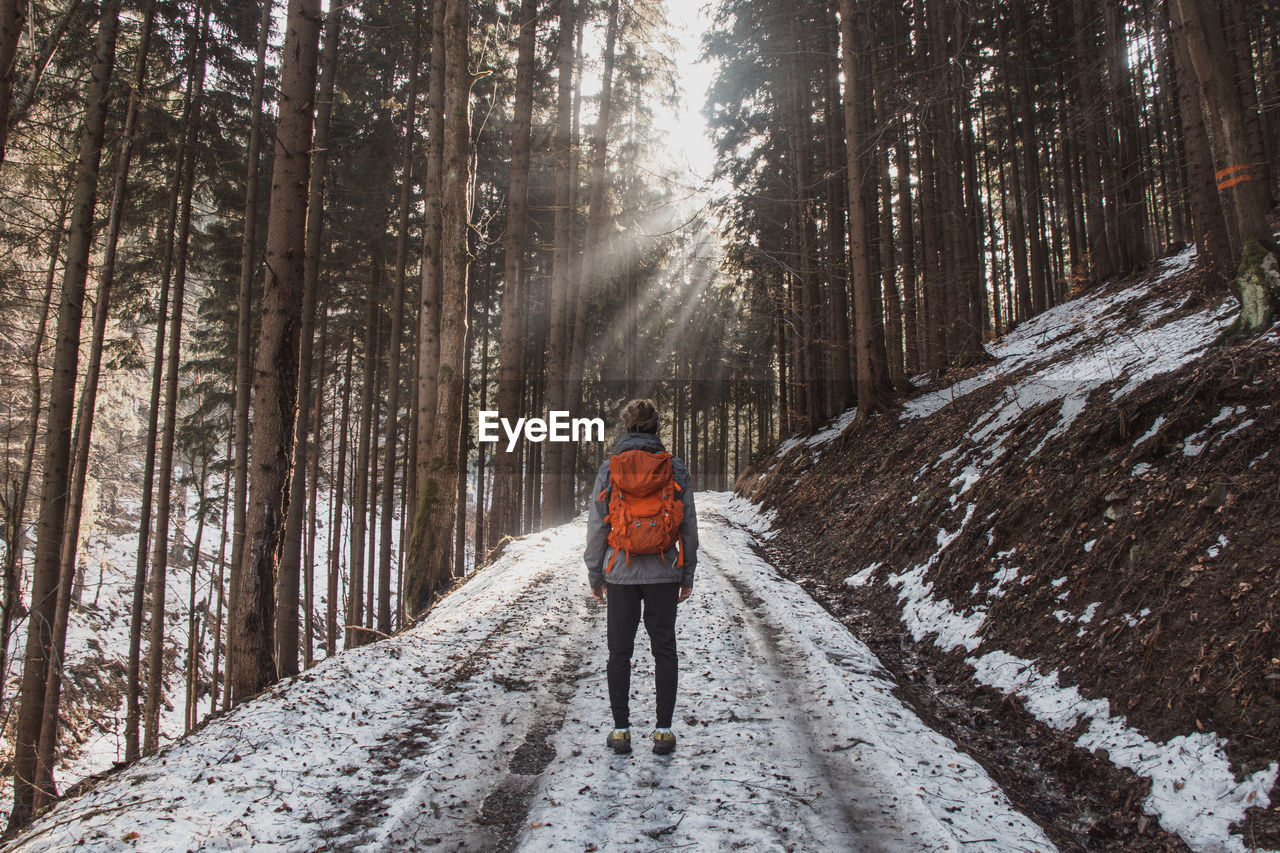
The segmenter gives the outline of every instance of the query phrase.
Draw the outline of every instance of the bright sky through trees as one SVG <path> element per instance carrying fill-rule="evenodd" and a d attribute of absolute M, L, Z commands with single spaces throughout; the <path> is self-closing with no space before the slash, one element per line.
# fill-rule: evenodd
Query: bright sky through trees
<path fill-rule="evenodd" d="M 667 146 L 678 164 L 686 164 L 695 184 L 710 177 L 715 158 L 702 110 L 714 71 L 709 63 L 698 60 L 702 35 L 710 26 L 710 9 L 699 0 L 676 0 L 667 4 L 667 14 L 677 51 L 674 58 L 680 99 L 676 111 L 658 116 L 659 125 L 667 135 Z"/>

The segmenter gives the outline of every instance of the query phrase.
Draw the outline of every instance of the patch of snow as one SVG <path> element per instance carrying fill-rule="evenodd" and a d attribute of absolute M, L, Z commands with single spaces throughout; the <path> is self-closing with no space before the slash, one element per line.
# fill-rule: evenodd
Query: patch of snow
<path fill-rule="evenodd" d="M 954 490 L 950 498 L 951 506 L 955 507 L 960 497 L 969 491 L 972 486 L 979 482 L 984 472 L 983 468 L 971 463 L 956 477 L 950 483 Z"/>
<path fill-rule="evenodd" d="M 1197 732 L 1157 744 L 1127 726 L 1123 717 L 1112 717 L 1108 700 L 1086 700 L 1075 687 L 1062 687 L 1056 670 L 1043 675 L 1032 662 L 997 650 L 967 661 L 974 666 L 977 679 L 1008 694 L 1020 696 L 1035 717 L 1062 731 L 1088 719 L 1088 728 L 1075 742 L 1087 750 L 1104 749 L 1112 762 L 1151 779 L 1152 785 L 1143 807 L 1158 819 L 1162 827 L 1181 836 L 1193 850 L 1245 852 L 1244 840 L 1230 832 L 1232 825 L 1243 819 L 1246 808 L 1269 806 L 1268 792 L 1275 783 L 1279 767 L 1276 762 L 1238 782 L 1224 751 L 1225 741 L 1213 733 Z"/>
<path fill-rule="evenodd" d="M 1228 538 L 1224 535 L 1219 534 L 1216 542 L 1207 549 L 1206 553 L 1212 558 L 1216 558 L 1221 553 L 1222 549 L 1226 548 L 1229 543 Z"/>
<path fill-rule="evenodd" d="M 1101 602 L 1095 602 L 1088 605 L 1078 618 L 1079 622 L 1086 624 L 1091 622 Z"/>
<path fill-rule="evenodd" d="M 1218 438 L 1220 440 L 1224 440 L 1246 429 L 1254 424 L 1255 422 L 1254 418 L 1248 418 L 1238 424 Z"/>
<path fill-rule="evenodd" d="M 720 508 L 721 513 L 731 522 L 745 528 L 758 538 L 770 538 L 778 532 L 774 527 L 777 516 L 777 509 L 766 509 L 736 494 L 731 494 Z"/>
<path fill-rule="evenodd" d="M 1165 417 L 1160 414 L 1153 422 L 1150 428 L 1142 435 L 1133 441 L 1132 446 L 1137 447 L 1156 435 L 1165 422 Z"/>
<path fill-rule="evenodd" d="M 1023 415 L 1057 406 L 1057 416 L 1031 450 L 1018 454 L 1023 461 L 1039 454 L 1050 442 L 1066 433 L 1088 406 L 1094 393 L 1112 383 L 1111 401 L 1119 400 L 1152 378 L 1187 364 L 1216 339 L 1235 308 L 1234 300 L 1225 300 L 1216 306 L 1169 322 L 1166 317 L 1172 310 L 1143 313 L 1145 325 L 1129 333 L 1118 317 L 1131 302 L 1148 296 L 1154 282 L 1110 293 L 1093 293 L 1053 308 L 1023 324 L 988 350 L 997 360 L 978 374 L 905 402 L 899 417 L 907 420 L 927 417 L 989 385 L 1004 382 L 993 404 L 973 418 L 966 438 L 922 466 L 920 474 L 943 465 L 953 465 L 951 504 L 953 509 L 984 475 L 1006 459 Z M 1165 422 L 1161 417 L 1135 444 L 1148 439 Z M 1172 263 L 1160 269 L 1173 270 L 1180 268 Z"/>
<path fill-rule="evenodd" d="M 941 554 L 960 534 L 973 516 L 975 505 L 970 504 L 962 521 L 954 532 L 939 528 L 936 539 L 938 549 L 927 560 L 888 578 L 889 584 L 898 588 L 903 620 L 917 642 L 931 633 L 937 633 L 936 643 L 950 647 L 961 645 L 971 652 L 981 644 L 979 633 L 987 615 L 985 609 L 979 608 L 967 616 L 957 613 L 947 599 L 935 600 L 932 595 L 933 583 L 925 580 L 928 571 L 937 561 Z"/>
<path fill-rule="evenodd" d="M 1083 549 L 1086 553 L 1090 553 L 1093 549 L 1097 542 L 1096 538 L 1088 541 L 1083 544 Z"/>
<path fill-rule="evenodd" d="M 1051 580 L 1051 586 L 1056 589 L 1062 586 L 1068 579 L 1067 576 L 1065 576 Z"/>
<path fill-rule="evenodd" d="M 1214 439 L 1203 439 L 1216 425 L 1233 416 L 1243 413 L 1246 409 L 1242 406 L 1235 407 L 1223 407 L 1204 429 L 1184 439 L 1183 454 L 1188 457 L 1198 457 Z"/>
<path fill-rule="evenodd" d="M 1133 468 L 1131 472 L 1131 477 L 1143 477 L 1153 471 L 1153 466 L 1145 462 L 1138 462 Z"/>
<path fill-rule="evenodd" d="M 987 593 L 988 597 L 995 598 L 1000 598 L 1006 593 L 1005 586 L 1018 578 L 1019 568 L 1015 566 L 1010 566 L 997 571 L 994 576 L 995 584 Z"/>
<path fill-rule="evenodd" d="M 840 436 L 856 418 L 857 410 L 856 407 L 847 410 L 835 418 L 824 428 L 809 436 L 793 436 L 781 442 L 774 455 L 779 458 L 783 458 L 798 446 L 805 446 L 811 448 L 819 448 Z M 815 451 L 813 459 L 817 459 L 819 454 Z"/>
<path fill-rule="evenodd" d="M 873 563 L 856 573 L 846 578 L 845 585 L 854 588 L 862 587 L 870 583 L 872 577 L 875 571 L 883 566 L 882 562 L 878 561 Z"/>
<path fill-rule="evenodd" d="M 1188 271 L 1194 266 L 1196 255 L 1195 246 L 1189 246 L 1175 255 L 1160 259 L 1157 265 L 1157 274 L 1152 281 L 1153 285 L 1162 283 L 1172 278 L 1179 276 Z"/>

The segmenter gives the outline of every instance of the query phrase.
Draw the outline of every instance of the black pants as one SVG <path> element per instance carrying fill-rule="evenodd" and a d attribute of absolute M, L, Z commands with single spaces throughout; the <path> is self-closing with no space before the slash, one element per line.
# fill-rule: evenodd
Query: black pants
<path fill-rule="evenodd" d="M 607 594 L 607 632 L 609 653 L 607 671 L 610 702 L 615 728 L 628 728 L 631 663 L 636 633 L 642 614 L 655 662 L 656 700 L 656 728 L 669 728 L 672 723 L 677 685 L 677 652 L 675 627 L 680 582 L 658 584 L 624 585 L 609 584 Z"/>

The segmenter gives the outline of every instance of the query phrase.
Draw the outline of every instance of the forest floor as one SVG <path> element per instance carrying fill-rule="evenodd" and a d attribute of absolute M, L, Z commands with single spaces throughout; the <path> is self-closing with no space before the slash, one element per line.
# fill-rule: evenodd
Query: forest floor
<path fill-rule="evenodd" d="M 804 592 L 758 555 L 765 523 L 747 502 L 724 493 L 699 493 L 701 548 L 695 595 L 680 607 L 681 680 L 676 726 L 680 742 L 673 756 L 657 757 L 646 748 L 652 710 L 652 664 L 640 634 L 633 689 L 635 754 L 616 756 L 603 745 L 608 726 L 603 609 L 588 597 L 581 557 L 584 519 L 514 541 L 497 560 L 451 594 L 418 625 L 397 636 L 335 657 L 202 727 L 152 757 L 93 782 L 42 817 L 8 849 L 30 851 L 86 846 L 95 850 L 281 849 L 286 850 L 655 850 L 1053 850 L 1044 829 L 1015 809 L 981 765 L 910 712 L 873 654 Z"/>
<path fill-rule="evenodd" d="M 907 704 L 983 762 L 1017 806 L 1047 826 L 1059 847 L 1077 849 L 1230 851 L 1280 849 L 1280 665 L 1274 633 L 1280 604 L 1280 542 L 1274 522 L 1280 502 L 1280 422 L 1273 413 L 1280 395 L 1280 328 L 1260 336 L 1223 336 L 1235 314 L 1236 301 L 1196 269 L 1191 249 L 1161 260 L 1149 272 L 1106 283 L 1031 319 L 987 347 L 989 360 L 943 377 L 917 377 L 892 410 L 856 424 L 851 411 L 813 434 L 788 440 L 738 481 L 738 491 L 761 503 L 777 528 L 766 553 L 870 647 L 898 681 Z"/>

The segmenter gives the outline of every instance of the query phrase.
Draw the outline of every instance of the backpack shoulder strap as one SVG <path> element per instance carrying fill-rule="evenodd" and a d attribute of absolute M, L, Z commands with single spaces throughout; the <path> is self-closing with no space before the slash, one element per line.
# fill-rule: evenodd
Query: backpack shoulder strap
<path fill-rule="evenodd" d="M 597 500 L 603 502 L 607 505 L 611 500 L 614 475 L 613 464 L 614 455 L 610 455 L 608 459 L 609 467 L 609 475 L 607 485 L 597 496 Z"/>

